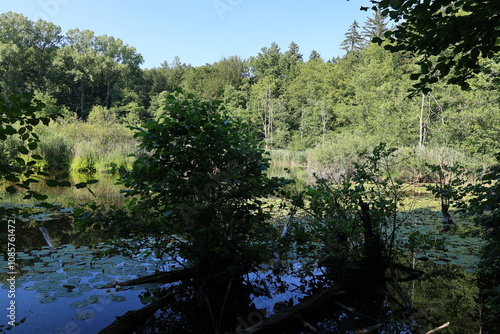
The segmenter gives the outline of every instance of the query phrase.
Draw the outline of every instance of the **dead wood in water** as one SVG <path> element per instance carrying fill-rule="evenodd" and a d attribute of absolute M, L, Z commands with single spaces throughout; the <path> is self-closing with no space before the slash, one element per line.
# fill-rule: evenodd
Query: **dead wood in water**
<path fill-rule="evenodd" d="M 328 289 L 317 295 L 306 299 L 300 303 L 286 311 L 278 314 L 246 329 L 239 329 L 234 333 L 252 334 L 277 333 L 287 328 L 291 328 L 296 329 L 301 327 L 305 328 L 311 326 L 304 319 L 311 317 L 315 318 L 325 310 L 334 306 L 336 301 L 343 296 L 345 296 L 346 292 L 338 289 L 336 286 Z"/>
<path fill-rule="evenodd" d="M 132 333 L 136 328 L 142 324 L 158 310 L 169 303 L 175 301 L 174 295 L 170 294 L 161 298 L 157 301 L 138 310 L 130 311 L 126 312 L 123 316 L 119 316 L 112 324 L 101 330 L 96 334 L 111 334 Z M 101 288 L 114 288 L 118 286 L 131 286 L 152 283 L 169 283 L 191 278 L 192 276 L 190 269 L 181 269 L 181 270 L 166 272 L 161 272 L 127 281 L 111 283 Z"/>
<path fill-rule="evenodd" d="M 170 294 L 161 298 L 156 302 L 148 305 L 138 310 L 126 312 L 123 316 L 118 316 L 114 322 L 110 325 L 106 327 L 95 334 L 115 334 L 132 333 L 150 317 L 158 310 L 169 303 L 173 302 L 175 299 L 174 295 Z"/>
<path fill-rule="evenodd" d="M 122 282 L 112 282 L 100 288 L 105 289 L 114 288 L 118 286 L 131 286 L 143 284 L 156 283 L 169 283 L 181 280 L 188 279 L 192 277 L 191 271 L 188 269 L 183 269 L 179 270 L 166 272 L 161 272 L 146 276 Z"/>

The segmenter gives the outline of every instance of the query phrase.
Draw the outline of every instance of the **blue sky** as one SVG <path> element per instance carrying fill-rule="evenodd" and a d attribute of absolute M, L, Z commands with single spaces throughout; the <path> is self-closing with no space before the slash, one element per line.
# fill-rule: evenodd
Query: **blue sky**
<path fill-rule="evenodd" d="M 219 61 L 223 57 L 237 55 L 245 59 L 258 54 L 263 47 L 269 47 L 272 42 L 277 42 L 282 51 L 286 51 L 292 41 L 298 44 L 306 60 L 312 50 L 317 50 L 325 60 L 345 54 L 339 47 L 345 33 L 355 19 L 362 25 L 371 13 L 360 11 L 360 7 L 369 5 L 369 0 L 312 0 L 308 1 L 258 0 L 120 0 L 0 0 L 0 12 L 13 11 L 24 15 L 34 21 L 41 18 L 59 25 L 65 33 L 68 29 L 92 30 L 98 35 L 107 35 L 122 39 L 127 44 L 134 47 L 145 58 L 144 68 L 158 67 L 164 61 L 171 62 L 176 56 L 180 56 L 181 62 L 198 66 Z"/>

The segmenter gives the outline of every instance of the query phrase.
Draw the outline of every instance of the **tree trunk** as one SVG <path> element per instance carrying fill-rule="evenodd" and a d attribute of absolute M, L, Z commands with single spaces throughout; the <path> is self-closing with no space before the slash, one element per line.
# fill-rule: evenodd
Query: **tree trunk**
<path fill-rule="evenodd" d="M 442 221 L 443 227 L 443 231 L 449 231 L 454 223 L 449 212 L 449 205 L 447 204 L 442 203 L 441 208 L 442 213 L 443 217 Z"/>
<path fill-rule="evenodd" d="M 423 92 L 422 94 L 421 107 L 420 111 L 419 124 L 419 147 L 422 148 L 424 147 L 425 142 L 424 115 L 425 98 L 425 94 Z"/>
<path fill-rule="evenodd" d="M 378 231 L 374 228 L 370 213 L 369 205 L 360 198 L 359 201 L 361 222 L 363 223 L 364 237 L 363 260 L 360 276 L 357 280 L 358 286 L 358 295 L 371 305 L 378 307 L 383 300 L 387 286 L 385 274 L 387 267 L 387 262 L 383 253 L 384 246 Z"/>

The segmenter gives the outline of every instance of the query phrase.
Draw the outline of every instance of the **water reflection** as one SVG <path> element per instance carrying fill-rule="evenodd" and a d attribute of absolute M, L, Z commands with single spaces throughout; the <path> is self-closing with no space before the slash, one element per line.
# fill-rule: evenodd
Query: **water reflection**
<path fill-rule="evenodd" d="M 48 196 L 47 202 L 60 204 L 64 206 L 72 206 L 91 201 L 109 206 L 114 205 L 119 205 L 123 204 L 123 196 L 119 191 L 124 188 L 116 183 L 119 176 L 106 173 L 98 173 L 90 174 L 71 172 L 68 178 L 63 180 L 69 182 L 73 185 L 91 180 L 98 180 L 98 182 L 88 186 L 92 192 L 85 189 L 78 189 L 74 186 L 70 187 L 50 187 L 42 180 L 32 185 L 32 189 Z M 27 201 L 22 199 L 23 195 L 21 193 L 11 194 L 4 192 L 0 192 L 0 197 L 3 202 L 18 204 L 25 203 Z M 54 179 L 57 175 L 63 173 L 60 171 L 52 171 L 47 178 Z"/>

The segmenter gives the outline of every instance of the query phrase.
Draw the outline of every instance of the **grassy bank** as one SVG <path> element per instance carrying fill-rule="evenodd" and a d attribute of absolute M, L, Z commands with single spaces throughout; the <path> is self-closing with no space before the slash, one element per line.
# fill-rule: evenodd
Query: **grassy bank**
<path fill-rule="evenodd" d="M 131 168 L 133 161 L 131 155 L 137 152 L 137 142 L 133 137 L 133 131 L 129 129 L 123 124 L 111 122 L 94 123 L 77 120 L 66 120 L 59 122 L 53 122 L 47 127 L 41 127 L 37 130 L 41 142 L 37 153 L 45 158 L 39 165 L 45 170 L 70 170 L 80 172 L 98 172 L 109 171 L 112 167 L 125 168 Z"/>

